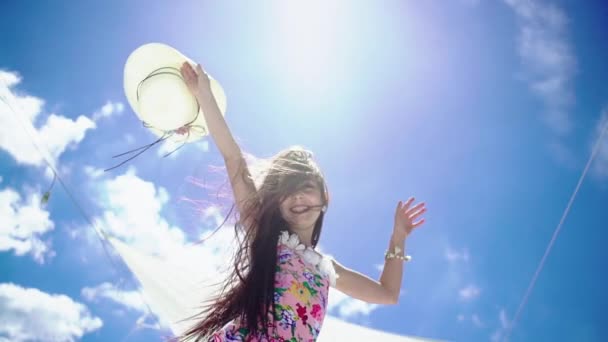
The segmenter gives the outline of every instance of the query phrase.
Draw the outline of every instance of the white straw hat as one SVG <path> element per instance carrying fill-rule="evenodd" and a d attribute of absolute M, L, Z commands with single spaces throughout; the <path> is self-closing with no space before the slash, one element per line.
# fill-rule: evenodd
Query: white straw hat
<path fill-rule="evenodd" d="M 196 99 L 188 89 L 181 75 L 180 69 L 183 63 L 187 61 L 195 67 L 196 63 L 173 48 L 167 45 L 159 43 L 150 43 L 137 48 L 127 59 L 124 70 L 124 87 L 126 96 L 130 106 L 147 128 L 159 137 L 164 137 L 177 142 L 189 142 L 197 140 L 209 133 L 201 110 Z M 225 115 L 226 107 L 226 96 L 221 86 L 216 80 L 209 76 L 212 93 L 222 114 Z M 188 127 L 187 133 L 177 133 L 176 130 L 184 126 Z"/>

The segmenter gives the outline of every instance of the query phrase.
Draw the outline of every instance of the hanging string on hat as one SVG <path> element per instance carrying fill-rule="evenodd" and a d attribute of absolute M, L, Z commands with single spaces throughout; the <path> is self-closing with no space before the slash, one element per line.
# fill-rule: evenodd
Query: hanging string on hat
<path fill-rule="evenodd" d="M 163 130 L 153 126 L 143 120 L 142 123 L 145 128 L 152 128 L 160 131 L 164 134 L 158 139 L 151 143 L 123 153 L 111 157 L 116 158 L 135 153 L 135 154 L 122 162 L 110 168 L 103 170 L 106 172 L 117 168 L 134 159 L 155 145 L 168 139 L 177 134 L 186 136 L 183 142 L 175 149 L 163 155 L 163 159 L 175 152 L 184 146 L 188 140 L 192 130 L 199 129 L 202 136 L 207 132 L 205 127 L 200 125 L 192 125 L 197 120 L 200 113 L 200 105 L 197 99 L 197 109 L 195 117 L 191 121 L 177 129 L 171 130 Z M 177 68 L 169 67 L 163 67 L 153 71 L 139 83 L 137 87 L 136 98 L 139 102 L 140 89 L 143 83 L 152 77 L 162 75 L 171 75 L 176 76 L 183 80 L 180 72 Z M 177 71 L 177 73 L 168 71 L 167 70 Z"/>

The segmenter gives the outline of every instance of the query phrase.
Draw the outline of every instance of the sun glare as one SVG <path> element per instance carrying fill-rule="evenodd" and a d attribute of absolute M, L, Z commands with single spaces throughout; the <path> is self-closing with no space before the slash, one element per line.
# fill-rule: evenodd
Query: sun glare
<path fill-rule="evenodd" d="M 281 70 L 288 70 L 284 76 L 288 84 L 302 90 L 312 91 L 319 90 L 323 83 L 327 83 L 327 78 L 339 62 L 335 50 L 341 48 L 337 28 L 342 25 L 341 20 L 345 17 L 345 13 L 340 13 L 339 8 L 334 2 L 327 2 L 315 0 L 306 2 L 286 1 L 280 1 L 275 9 L 276 19 L 278 23 L 276 32 L 279 48 L 277 60 L 287 64 Z"/>

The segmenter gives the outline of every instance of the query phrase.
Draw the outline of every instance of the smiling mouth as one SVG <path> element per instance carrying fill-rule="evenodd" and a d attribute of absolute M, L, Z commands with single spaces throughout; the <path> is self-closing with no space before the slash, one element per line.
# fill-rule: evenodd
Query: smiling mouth
<path fill-rule="evenodd" d="M 297 206 L 290 208 L 290 210 L 293 213 L 297 214 L 301 214 L 306 212 L 309 211 L 309 207 L 307 206 Z"/>

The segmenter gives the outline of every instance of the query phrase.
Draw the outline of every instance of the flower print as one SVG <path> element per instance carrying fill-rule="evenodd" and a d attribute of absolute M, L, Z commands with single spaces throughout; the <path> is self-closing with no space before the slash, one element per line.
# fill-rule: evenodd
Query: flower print
<path fill-rule="evenodd" d="M 291 329 L 295 327 L 296 321 L 295 323 L 295 318 L 292 311 L 290 310 L 283 310 L 281 313 L 281 317 L 279 322 L 279 326 L 285 329 Z"/>
<path fill-rule="evenodd" d="M 309 302 L 311 295 L 311 293 L 304 284 L 299 283 L 295 281 L 292 281 L 292 284 L 288 291 L 300 302 L 307 303 Z"/>
<path fill-rule="evenodd" d="M 315 283 L 315 276 L 309 271 L 307 270 L 303 272 L 303 276 L 305 277 L 307 281 L 311 283 Z"/>
<path fill-rule="evenodd" d="M 284 263 L 288 261 L 293 255 L 293 252 L 289 249 L 285 248 L 281 248 L 279 254 L 278 259 L 279 263 L 283 264 Z"/>
<path fill-rule="evenodd" d="M 315 339 L 317 338 L 320 332 L 321 326 L 320 322 L 318 321 L 314 321 L 312 326 L 311 327 L 311 333 Z"/>
<path fill-rule="evenodd" d="M 321 297 L 320 295 L 321 303 L 322 308 L 327 308 L 327 300 L 326 296 L 322 295 Z"/>
<path fill-rule="evenodd" d="M 287 308 L 280 304 L 275 304 L 274 311 L 274 320 L 276 321 L 280 321 L 282 317 L 283 314 L 281 313 L 285 310 L 287 310 Z M 270 322 L 269 323 L 270 325 Z"/>
<path fill-rule="evenodd" d="M 313 304 L 311 312 L 311 314 L 315 319 L 320 320 L 321 318 L 322 309 L 320 305 L 318 304 Z"/>
<path fill-rule="evenodd" d="M 279 287 L 275 287 L 275 292 L 282 296 L 288 289 L 289 288 Z"/>
<path fill-rule="evenodd" d="M 241 333 L 241 329 L 237 330 L 235 326 L 233 326 L 228 330 L 226 332 L 225 337 L 225 341 L 236 342 L 242 342 L 244 341 L 244 337 Z"/>
<path fill-rule="evenodd" d="M 222 339 L 217 335 L 220 333 L 216 333 L 212 335 L 207 341 L 208 342 L 222 342 Z"/>
<path fill-rule="evenodd" d="M 301 306 L 300 303 L 296 303 L 297 310 L 296 308 L 297 313 L 301 320 L 302 320 L 303 324 L 307 324 L 308 316 L 307 314 L 306 316 L 306 307 Z"/>
<path fill-rule="evenodd" d="M 319 274 L 315 274 L 315 280 L 314 284 L 315 283 L 317 287 L 321 287 L 323 286 L 323 282 L 322 281 L 323 277 L 320 275 Z"/>
<path fill-rule="evenodd" d="M 309 282 L 304 282 L 302 285 L 307 289 L 312 296 L 317 296 L 315 295 L 319 292 L 318 291 L 311 287 L 308 283 Z"/>

